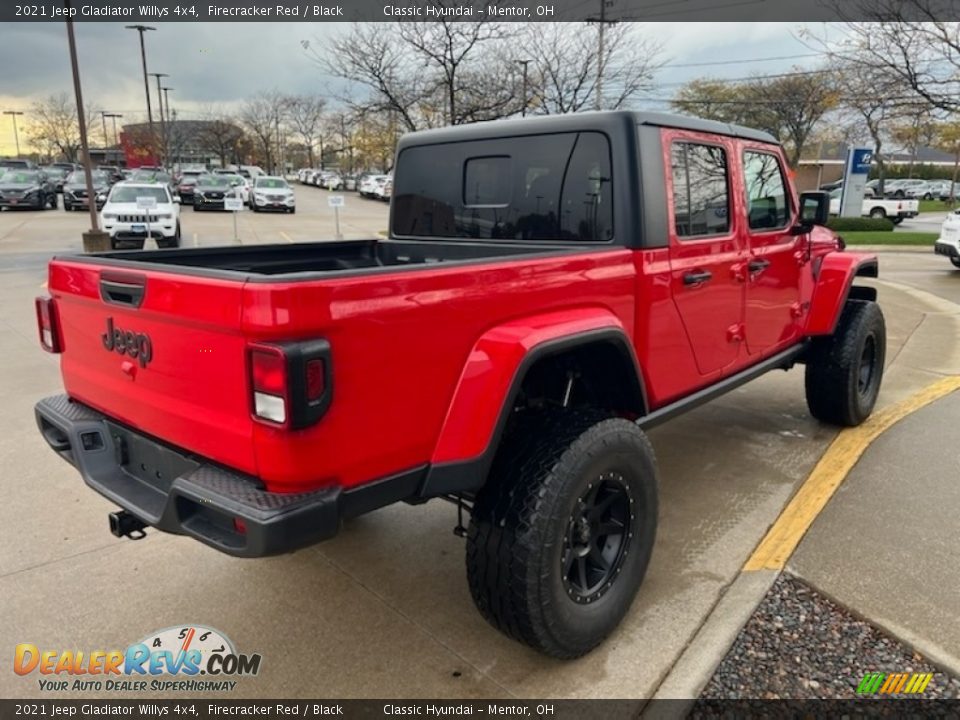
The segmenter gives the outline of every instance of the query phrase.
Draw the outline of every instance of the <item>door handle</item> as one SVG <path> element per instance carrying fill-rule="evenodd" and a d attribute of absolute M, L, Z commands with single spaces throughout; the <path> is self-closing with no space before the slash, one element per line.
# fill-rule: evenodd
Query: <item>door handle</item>
<path fill-rule="evenodd" d="M 764 259 L 755 259 L 748 262 L 748 271 L 752 274 L 761 272 L 769 267 L 771 261 Z"/>
<path fill-rule="evenodd" d="M 683 277 L 684 284 L 688 286 L 695 286 L 706 282 L 712 279 L 712 275 L 711 271 L 700 270 L 686 273 Z"/>

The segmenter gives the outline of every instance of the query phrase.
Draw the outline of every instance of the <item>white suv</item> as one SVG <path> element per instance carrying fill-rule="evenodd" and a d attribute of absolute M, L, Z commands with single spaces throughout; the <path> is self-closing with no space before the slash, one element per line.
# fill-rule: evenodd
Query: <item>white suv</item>
<path fill-rule="evenodd" d="M 120 182 L 113 186 L 100 214 L 102 228 L 110 235 L 112 248 L 129 247 L 142 250 L 148 236 L 155 239 L 159 248 L 179 247 L 181 235 L 179 198 L 172 197 L 167 186 L 161 183 Z M 147 204 L 153 205 L 148 208 L 142 206 Z M 151 198 L 145 201 L 141 198 Z"/>
<path fill-rule="evenodd" d="M 935 243 L 934 249 L 937 254 L 947 256 L 955 267 L 960 268 L 960 210 L 956 210 L 947 216 L 941 228 L 940 235 Z"/>
<path fill-rule="evenodd" d="M 254 213 L 269 210 L 278 210 L 288 213 L 296 213 L 296 202 L 293 190 L 284 178 L 276 176 L 264 176 L 255 178 L 250 205 Z"/>

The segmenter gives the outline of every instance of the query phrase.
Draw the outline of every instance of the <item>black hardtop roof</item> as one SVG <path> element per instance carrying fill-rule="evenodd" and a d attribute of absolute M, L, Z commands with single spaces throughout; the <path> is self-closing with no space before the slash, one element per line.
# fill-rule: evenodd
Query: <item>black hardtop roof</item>
<path fill-rule="evenodd" d="M 645 125 L 674 128 L 741 138 L 779 145 L 779 141 L 767 132 L 733 124 L 668 113 L 621 111 L 599 111 L 488 121 L 413 132 L 404 135 L 400 140 L 399 149 L 413 145 L 442 143 L 521 135 L 590 130 L 609 131 L 631 125 Z"/>

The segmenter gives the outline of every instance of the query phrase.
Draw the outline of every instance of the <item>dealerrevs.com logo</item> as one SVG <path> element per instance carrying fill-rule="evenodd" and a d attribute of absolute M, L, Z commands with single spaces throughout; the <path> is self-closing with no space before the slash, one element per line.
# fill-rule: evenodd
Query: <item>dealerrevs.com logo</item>
<path fill-rule="evenodd" d="M 167 628 L 153 633 L 123 649 L 105 650 L 58 650 L 43 648 L 31 643 L 17 644 L 14 654 L 14 673 L 23 676 L 37 676 L 40 691 L 95 691 L 99 692 L 160 691 L 231 691 L 237 686 L 237 677 L 254 676 L 259 673 L 262 659 L 259 653 L 245 654 L 236 652 L 233 644 L 224 634 L 213 628 L 201 625 L 186 625 Z"/>

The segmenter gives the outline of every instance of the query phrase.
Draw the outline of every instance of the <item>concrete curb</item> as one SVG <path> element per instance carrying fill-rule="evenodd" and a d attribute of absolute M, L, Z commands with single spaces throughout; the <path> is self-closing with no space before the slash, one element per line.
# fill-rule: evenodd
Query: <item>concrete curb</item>
<path fill-rule="evenodd" d="M 640 717 L 659 719 L 684 715 L 702 691 L 729 650 L 741 630 L 753 614 L 779 575 L 779 571 L 763 570 L 747 572 L 741 571 L 734 581 L 730 584 L 709 615 L 660 684 L 652 700 L 685 700 L 689 703 L 683 710 L 675 703 L 649 704 Z"/>
<path fill-rule="evenodd" d="M 960 658 L 929 639 L 920 636 L 916 633 L 894 622 L 867 616 L 843 602 L 834 595 L 823 589 L 797 569 L 788 564 L 784 571 L 787 575 L 798 580 L 863 622 L 874 627 L 920 655 L 927 661 L 953 676 L 960 677 Z"/>

